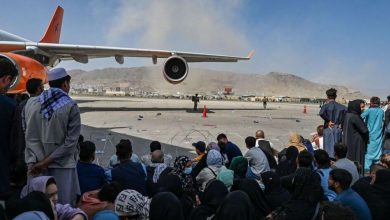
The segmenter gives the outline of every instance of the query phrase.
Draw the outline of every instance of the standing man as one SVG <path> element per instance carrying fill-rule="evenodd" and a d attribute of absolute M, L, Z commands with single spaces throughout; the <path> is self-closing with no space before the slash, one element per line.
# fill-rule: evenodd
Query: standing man
<path fill-rule="evenodd" d="M 338 103 L 335 100 L 337 96 L 337 89 L 332 88 L 328 90 L 327 89 L 326 93 L 328 101 L 325 105 L 323 105 L 319 113 L 324 121 L 323 147 L 326 152 L 327 150 L 328 155 L 334 155 L 334 144 L 342 141 L 342 129 L 343 117 L 347 110 L 345 106 Z"/>
<path fill-rule="evenodd" d="M 192 102 L 194 102 L 194 104 L 193 111 L 196 112 L 197 110 L 197 105 L 199 101 L 199 99 L 198 94 L 195 94 L 195 96 L 192 96 Z"/>
<path fill-rule="evenodd" d="M 81 126 L 80 113 L 77 104 L 69 97 L 70 83 L 71 78 L 64 68 L 57 68 L 51 70 L 48 75 L 49 84 L 50 88 L 37 97 L 30 98 L 25 107 L 23 114 L 24 118 L 23 122 L 25 130 L 26 144 L 25 158 L 29 169 L 28 171 L 29 177 L 40 175 L 44 175 L 53 176 L 56 180 L 58 187 L 58 202 L 62 204 L 68 204 L 75 205 L 76 198 L 80 193 L 76 168 L 78 156 L 78 141 Z"/>
<path fill-rule="evenodd" d="M 16 67 L 10 62 L 4 58 L 0 58 L 0 200 L 5 200 L 4 196 L 6 196 L 5 194 L 10 191 L 10 158 L 11 154 L 10 149 L 10 133 L 12 124 L 12 120 L 16 104 L 14 100 L 6 96 L 5 94 L 8 90 L 14 81 L 18 73 Z"/>
<path fill-rule="evenodd" d="M 263 105 L 264 111 L 267 107 L 267 104 L 268 100 L 266 96 L 264 96 L 263 101 Z"/>
<path fill-rule="evenodd" d="M 372 97 L 370 100 L 370 107 L 365 111 L 361 115 L 365 122 L 367 126 L 369 133 L 369 142 L 367 146 L 367 150 L 365 155 L 365 159 L 364 168 L 365 172 L 369 172 L 370 166 L 378 162 L 381 154 L 382 139 L 383 129 L 382 125 L 384 116 L 384 112 L 380 107 L 380 99 L 377 97 Z"/>

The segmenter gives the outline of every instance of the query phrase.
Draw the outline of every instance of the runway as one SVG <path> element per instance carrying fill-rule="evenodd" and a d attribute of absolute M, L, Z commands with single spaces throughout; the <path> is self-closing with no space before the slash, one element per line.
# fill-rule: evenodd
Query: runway
<path fill-rule="evenodd" d="M 208 111 L 207 118 L 202 118 L 202 110 L 197 113 L 190 113 L 186 111 L 192 108 L 191 100 L 161 99 L 148 99 L 121 97 L 92 97 L 74 96 L 73 98 L 77 101 L 81 112 L 82 132 L 86 140 L 92 140 L 100 150 L 106 145 L 103 155 L 99 155 L 99 163 L 105 167 L 110 157 L 115 153 L 115 146 L 121 138 L 128 138 L 133 141 L 134 151 L 139 157 L 148 153 L 150 140 L 157 140 L 163 143 L 164 151 L 174 156 L 185 154 L 194 157 L 194 150 L 191 143 L 201 140 L 206 142 L 216 141 L 216 136 L 220 133 L 225 133 L 231 141 L 237 144 L 244 154 L 246 150 L 243 140 L 248 136 L 254 136 L 256 130 L 260 129 L 264 130 L 267 139 L 271 141 L 276 149 L 281 149 L 287 146 L 289 132 L 297 132 L 309 139 L 311 133 L 323 122 L 318 115 L 319 105 L 307 105 L 307 114 L 303 113 L 303 104 L 269 103 L 266 110 L 262 109 L 262 103 L 237 101 L 201 101 L 198 106 L 203 107 L 205 104 Z"/>

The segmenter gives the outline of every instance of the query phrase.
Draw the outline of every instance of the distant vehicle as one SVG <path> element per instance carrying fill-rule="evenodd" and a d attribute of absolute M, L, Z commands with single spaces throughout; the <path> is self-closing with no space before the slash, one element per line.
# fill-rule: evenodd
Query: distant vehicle
<path fill-rule="evenodd" d="M 25 91 L 25 85 L 27 80 L 32 77 L 41 79 L 45 82 L 47 82 L 48 67 L 53 67 L 63 60 L 73 60 L 82 63 L 88 63 L 89 59 L 109 57 L 114 57 L 117 63 L 124 64 L 124 57 L 147 57 L 152 58 L 154 64 L 156 64 L 158 58 L 166 58 L 163 70 L 164 77 L 169 83 L 176 84 L 181 82 L 188 76 L 188 62 L 236 62 L 240 60 L 249 60 L 253 56 L 254 52 L 250 52 L 247 57 L 241 57 L 195 53 L 161 50 L 155 50 L 131 48 L 79 45 L 65 44 L 59 44 L 64 9 L 58 6 L 47 28 L 46 32 L 39 42 L 34 42 L 1 30 L 0 31 L 0 58 L 6 59 L 10 61 L 15 65 L 19 72 L 18 76 L 13 83 L 8 93 L 21 93 Z"/>

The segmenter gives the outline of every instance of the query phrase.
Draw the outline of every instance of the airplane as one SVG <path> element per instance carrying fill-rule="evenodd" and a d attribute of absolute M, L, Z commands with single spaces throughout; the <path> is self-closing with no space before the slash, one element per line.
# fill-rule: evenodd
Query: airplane
<path fill-rule="evenodd" d="M 18 71 L 18 75 L 12 84 L 8 93 L 13 94 L 17 94 L 25 92 L 26 83 L 29 78 L 40 78 L 47 84 L 47 76 L 49 69 L 55 66 L 61 61 L 72 60 L 82 63 L 88 63 L 89 59 L 97 58 L 114 57 L 117 63 L 124 64 L 124 57 L 141 57 L 152 58 L 153 64 L 157 64 L 157 58 L 166 58 L 162 70 L 164 77 L 169 83 L 176 84 L 180 83 L 188 76 L 188 62 L 236 62 L 240 60 L 250 60 L 255 52 L 251 51 L 246 57 L 239 57 L 231 56 L 184 52 L 163 50 L 157 50 L 100 46 L 61 44 L 59 43 L 64 11 L 63 7 L 57 6 L 45 33 L 39 42 L 34 42 L 4 31 L 0 30 L 0 58 L 6 59 L 15 65 Z"/>

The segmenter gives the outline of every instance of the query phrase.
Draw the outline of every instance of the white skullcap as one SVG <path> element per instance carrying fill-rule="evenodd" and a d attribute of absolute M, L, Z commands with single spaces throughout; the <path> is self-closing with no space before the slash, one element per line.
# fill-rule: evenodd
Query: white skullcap
<path fill-rule="evenodd" d="M 51 70 L 50 70 L 48 74 L 48 81 L 52 81 L 63 78 L 64 77 L 68 76 L 68 75 L 65 69 L 63 68 L 56 68 Z"/>

